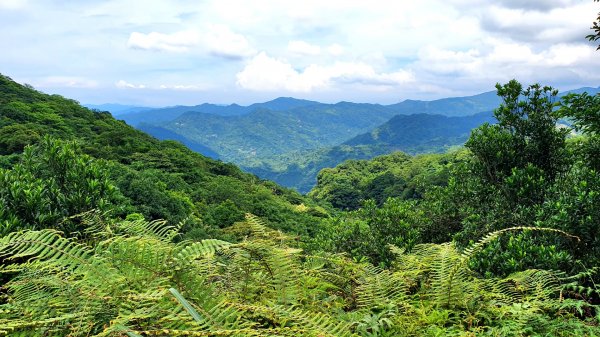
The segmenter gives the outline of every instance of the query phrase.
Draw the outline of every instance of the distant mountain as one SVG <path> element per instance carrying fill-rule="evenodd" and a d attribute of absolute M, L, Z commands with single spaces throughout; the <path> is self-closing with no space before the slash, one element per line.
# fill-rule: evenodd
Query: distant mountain
<path fill-rule="evenodd" d="M 417 114 L 421 113 L 432 114 L 436 114 L 448 116 L 469 116 L 484 111 L 492 111 L 498 107 L 502 101 L 495 91 L 491 91 L 480 94 L 471 96 L 446 98 L 431 101 L 407 100 L 396 104 L 388 105 L 387 107 L 397 112 L 397 114 Z M 584 92 L 593 95 L 600 92 L 600 87 L 597 88 L 587 87 L 561 92 L 558 97 L 571 93 L 576 93 L 580 94 Z"/>
<path fill-rule="evenodd" d="M 117 116 L 134 112 L 139 112 L 149 110 L 153 108 L 137 106 L 129 105 L 116 104 L 112 103 L 108 103 L 106 104 L 84 104 L 83 106 L 90 109 L 100 111 L 106 111 L 110 112 L 113 116 Z"/>
<path fill-rule="evenodd" d="M 488 111 L 465 117 L 450 117 L 439 115 L 418 114 L 412 115 L 399 115 L 395 116 L 385 123 L 369 132 L 355 137 L 345 142 L 345 145 L 355 146 L 360 145 L 375 145 L 414 154 L 424 152 L 433 152 L 428 149 L 438 150 L 449 146 L 461 144 L 467 140 L 472 129 L 487 122 L 492 124 L 496 121 L 492 112 Z"/>
<path fill-rule="evenodd" d="M 596 95 L 600 93 L 600 87 L 595 88 L 591 87 L 583 87 L 581 88 L 575 89 L 559 93 L 559 96 L 563 96 L 567 94 L 573 93 L 574 94 L 581 94 L 585 92 L 589 94 L 590 95 Z"/>
<path fill-rule="evenodd" d="M 433 114 L 449 116 L 469 116 L 484 111 L 490 111 L 498 107 L 501 102 L 495 91 L 488 92 L 472 96 L 447 98 L 430 101 L 410 100 L 406 100 L 400 103 L 387 106 L 389 108 L 394 110 L 398 114 Z"/>
<path fill-rule="evenodd" d="M 247 106 L 242 106 L 237 104 L 225 105 L 221 105 L 206 103 L 194 106 L 179 106 L 151 109 L 144 108 L 137 110 L 133 109 L 121 114 L 120 112 L 119 117 L 131 125 L 136 126 L 141 123 L 152 124 L 167 122 L 175 119 L 186 113 L 193 113 L 191 112 L 210 114 L 220 116 L 240 116 L 257 110 L 266 109 L 276 111 L 281 111 L 319 104 L 321 103 L 311 101 L 286 97 L 281 97 L 270 101 L 262 103 L 257 103 Z"/>
<path fill-rule="evenodd" d="M 219 159 L 219 156 L 216 152 L 204 145 L 190 140 L 180 135 L 168 130 L 161 127 L 152 125 L 146 123 L 142 123 L 138 125 L 138 129 L 146 133 L 154 135 L 154 137 L 158 138 L 162 140 L 173 140 L 177 141 L 181 143 L 191 150 L 213 159 Z"/>
<path fill-rule="evenodd" d="M 401 151 L 409 154 L 432 153 L 440 153 L 445 152 L 454 147 L 462 145 L 468 138 L 472 129 L 486 122 L 491 123 L 495 122 L 492 112 L 483 112 L 472 116 L 458 117 L 450 117 L 439 115 L 418 114 L 405 116 L 398 115 L 371 131 L 357 136 L 339 145 L 314 151 L 294 152 L 275 157 L 265 158 L 263 165 L 252 167 L 241 166 L 244 170 L 286 186 L 295 188 L 302 193 L 307 193 L 315 185 L 317 175 L 322 168 L 333 167 L 349 159 L 367 159 L 397 151 Z"/>
<path fill-rule="evenodd" d="M 188 139 L 205 145 L 219 153 L 222 158 L 248 167 L 261 165 L 263 158 L 292 151 L 320 148 L 339 144 L 348 139 L 369 130 L 386 121 L 393 116 L 394 112 L 380 105 L 347 103 L 342 102 L 335 104 L 316 104 L 300 106 L 289 110 L 278 111 L 262 108 L 243 115 L 231 116 L 221 116 L 209 113 L 187 112 L 171 122 L 165 123 L 161 126 Z"/>

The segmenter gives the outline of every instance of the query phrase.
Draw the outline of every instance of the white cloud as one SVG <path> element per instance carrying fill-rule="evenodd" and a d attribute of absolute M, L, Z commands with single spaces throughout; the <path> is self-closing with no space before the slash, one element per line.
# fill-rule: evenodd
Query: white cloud
<path fill-rule="evenodd" d="M 313 56 L 321 54 L 321 49 L 319 46 L 310 44 L 304 41 L 298 40 L 293 40 L 288 43 L 287 49 L 289 53 L 308 56 Z"/>
<path fill-rule="evenodd" d="M 228 27 L 224 25 L 210 25 L 208 30 L 204 36 L 204 44 L 211 54 L 227 58 L 232 58 L 236 59 L 248 57 L 254 55 L 256 52 L 251 48 L 249 43 L 245 36 L 234 32 Z"/>
<path fill-rule="evenodd" d="M 115 83 L 115 85 L 117 88 L 126 89 L 144 89 L 147 87 L 143 84 L 138 84 L 138 85 L 127 82 L 123 80 L 119 80 L 119 81 Z"/>
<path fill-rule="evenodd" d="M 591 0 L 543 0 L 529 1 L 507 0 L 422 0 L 418 1 L 308 0 L 223 0 L 187 1 L 145 0 L 65 1 L 0 0 L 0 45 L 7 46 L 0 54 L 3 73 L 36 85 L 58 88 L 51 91 L 83 101 L 94 91 L 94 100 L 111 100 L 115 95 L 123 101 L 130 97 L 144 97 L 166 105 L 179 104 L 184 97 L 190 102 L 221 100 L 252 102 L 273 95 L 273 89 L 302 93 L 307 99 L 337 100 L 368 99 L 381 102 L 392 102 L 402 98 L 433 98 L 451 94 L 469 94 L 493 89 L 493 84 L 512 78 L 528 83 L 539 82 L 565 88 L 596 86 L 600 83 L 600 55 L 585 37 L 599 10 L 598 3 Z M 158 95 L 147 95 L 146 90 L 123 90 L 116 87 L 115 80 L 127 78 L 119 87 L 126 88 L 145 86 L 147 90 L 159 90 L 162 83 L 166 88 Z M 78 74 L 72 78 L 50 78 L 56 74 Z M 78 90 L 95 85 L 96 90 Z M 373 87 L 385 90 L 375 94 Z M 212 86 L 203 91 L 206 83 Z"/>
<path fill-rule="evenodd" d="M 297 70 L 284 60 L 273 58 L 262 52 L 253 58 L 242 71 L 237 74 L 237 84 L 246 89 L 260 91 L 272 91 L 283 90 L 293 92 L 310 92 L 316 89 L 329 87 L 335 84 L 345 85 L 350 84 L 358 84 L 362 86 L 393 86 L 413 82 L 414 78 L 413 74 L 407 71 L 401 70 L 389 73 L 379 73 L 369 64 L 357 62 L 338 62 L 325 66 L 311 64 L 302 71 Z"/>
<path fill-rule="evenodd" d="M 131 33 L 127 43 L 128 47 L 136 49 L 175 52 L 184 52 L 188 50 L 199 43 L 199 35 L 194 31 L 181 31 L 170 34 L 166 34 L 154 32 L 147 34 L 136 32 Z"/>
<path fill-rule="evenodd" d="M 327 47 L 327 51 L 332 55 L 335 56 L 339 56 L 343 54 L 344 53 L 344 49 L 341 45 L 337 44 L 333 43 L 335 44 L 332 44 Z"/>
<path fill-rule="evenodd" d="M 34 81 L 34 87 L 45 88 L 94 88 L 98 85 L 96 81 L 81 77 L 65 76 L 49 76 Z"/>
<path fill-rule="evenodd" d="M 209 88 L 209 86 L 189 85 L 180 85 L 182 84 L 170 85 L 162 84 L 157 88 L 165 90 L 170 90 L 191 91 L 200 91 L 205 90 Z"/>
<path fill-rule="evenodd" d="M 464 51 L 454 51 L 430 46 L 422 49 L 419 53 L 419 60 L 412 64 L 410 68 L 429 83 L 436 85 L 442 85 L 449 88 L 477 90 L 482 91 L 485 87 L 491 91 L 495 82 L 504 82 L 514 78 L 526 84 L 537 82 L 565 88 L 563 83 L 567 83 L 569 89 L 587 82 L 595 87 L 600 79 L 600 74 L 590 70 L 600 66 L 598 56 L 593 49 L 584 44 L 561 44 L 551 45 L 544 49 L 536 49 L 525 43 L 502 39 L 495 39 L 491 38 L 484 41 L 477 47 Z"/>
<path fill-rule="evenodd" d="M 202 47 L 206 53 L 221 57 L 237 59 L 254 55 L 255 51 L 250 46 L 248 41 L 243 35 L 235 33 L 224 25 L 209 25 L 201 33 L 200 30 L 185 30 L 169 34 L 154 32 L 147 34 L 136 32 L 131 33 L 127 44 L 129 48 L 146 50 L 176 52 L 188 52 L 194 50 L 199 51 Z"/>
<path fill-rule="evenodd" d="M 592 2 L 578 3 L 567 8 L 561 8 L 561 4 L 556 1 L 546 1 L 547 11 L 543 12 L 538 9 L 525 6 L 525 8 L 503 7 L 492 5 L 487 11 L 482 12 L 481 25 L 487 31 L 519 41 L 533 42 L 560 43 L 582 41 L 589 26 L 597 13 L 597 8 Z"/>

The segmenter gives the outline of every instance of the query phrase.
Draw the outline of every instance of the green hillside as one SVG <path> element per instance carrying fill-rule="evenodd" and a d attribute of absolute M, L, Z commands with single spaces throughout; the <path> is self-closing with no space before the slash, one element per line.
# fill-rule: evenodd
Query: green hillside
<path fill-rule="evenodd" d="M 470 154 L 465 149 L 448 153 L 420 155 L 414 157 L 401 152 L 376 157 L 370 160 L 348 160 L 332 168 L 327 168 L 320 171 L 317 178 L 317 183 L 308 195 L 314 198 L 330 202 L 335 208 L 350 209 L 357 209 L 361 206 L 363 201 L 373 199 L 380 207 L 389 198 L 399 198 L 403 200 L 422 199 L 426 190 L 436 186 L 446 186 L 452 169 L 456 164 L 470 160 Z"/>
<path fill-rule="evenodd" d="M 264 108 L 239 116 L 218 116 L 213 114 L 194 112 L 186 113 L 163 127 L 188 139 L 202 144 L 216 151 L 223 160 L 230 161 L 242 166 L 250 167 L 260 165 L 264 158 L 292 151 L 317 148 L 336 145 L 350 138 L 368 130 L 388 120 L 394 114 L 382 106 L 362 105 L 347 103 L 339 103 L 332 105 L 321 104 L 305 106 L 283 111 L 276 111 Z"/>
<path fill-rule="evenodd" d="M 247 171 L 276 182 L 284 186 L 293 187 L 302 193 L 306 193 L 317 184 L 317 175 L 321 169 L 333 167 L 349 159 L 368 159 L 381 155 L 399 151 L 410 154 L 433 153 L 441 153 L 458 146 L 462 146 L 469 136 L 472 129 L 487 122 L 495 122 L 490 112 L 483 112 L 472 116 L 458 117 L 449 117 L 438 115 L 417 114 L 413 115 L 398 115 L 367 133 L 356 136 L 340 145 L 311 151 L 298 151 L 265 158 L 261 166 L 242 167 Z"/>
<path fill-rule="evenodd" d="M 48 135 L 56 139 L 75 142 L 76 151 L 105 163 L 111 180 L 125 199 L 121 203 L 120 214 L 139 212 L 147 219 L 165 219 L 172 223 L 183 221 L 187 230 L 201 236 L 232 224 L 236 221 L 243 219 L 244 213 L 249 212 L 262 216 L 269 223 L 292 232 L 307 233 L 317 219 L 308 213 L 314 203 L 295 192 L 261 180 L 252 175 L 243 172 L 233 165 L 210 159 L 191 151 L 181 144 L 171 141 L 159 141 L 115 119 L 108 113 L 92 111 L 81 106 L 76 102 L 57 95 L 47 95 L 16 83 L 6 76 L 0 76 L 0 164 L 9 170 L 21 159 L 21 154 L 27 145 L 39 143 Z M 303 212 L 297 211 L 300 204 L 306 205 Z M 42 154 L 49 149 L 40 149 Z"/>

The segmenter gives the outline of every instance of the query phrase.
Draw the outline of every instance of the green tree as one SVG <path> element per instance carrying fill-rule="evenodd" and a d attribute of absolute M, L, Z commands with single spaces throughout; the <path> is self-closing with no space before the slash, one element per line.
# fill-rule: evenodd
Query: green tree
<path fill-rule="evenodd" d="M 595 22 L 593 22 L 591 29 L 595 32 L 585 37 L 590 41 L 596 41 L 600 40 L 600 13 L 598 13 L 598 16 Z M 593 0 L 596 2 L 600 2 L 600 0 Z M 600 50 L 600 44 L 597 49 L 598 50 Z"/>
<path fill-rule="evenodd" d="M 3 206 L 0 210 L 0 232 L 4 234 L 19 228 L 59 228 L 70 232 L 81 230 L 75 222 L 69 221 L 67 217 L 94 209 L 107 211 L 120 195 L 109 179 L 103 163 L 80 153 L 76 150 L 76 144 L 57 140 L 46 136 L 39 145 L 26 147 L 19 163 L 9 170 L 0 170 L 0 202 Z"/>

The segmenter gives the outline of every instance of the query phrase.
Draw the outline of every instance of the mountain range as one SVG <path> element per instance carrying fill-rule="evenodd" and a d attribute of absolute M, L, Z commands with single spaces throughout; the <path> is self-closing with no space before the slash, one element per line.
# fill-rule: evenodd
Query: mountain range
<path fill-rule="evenodd" d="M 166 139 L 179 141 L 193 150 L 213 158 L 235 163 L 247 171 L 305 193 L 314 186 L 316 175 L 320 169 L 334 166 L 348 159 L 365 159 L 399 150 L 412 154 L 442 152 L 453 146 L 460 146 L 469 138 L 470 130 L 486 122 L 494 122 L 492 111 L 502 102 L 495 92 L 491 91 L 471 96 L 445 98 L 431 101 L 409 100 L 390 105 L 344 102 L 329 104 L 286 97 L 277 98 L 271 101 L 244 106 L 235 104 L 221 105 L 206 103 L 194 106 L 179 106 L 159 108 L 116 106 L 115 115 L 129 124 L 160 139 Z M 587 92 L 593 94 L 600 92 L 600 88 L 580 88 L 560 94 Z"/>

